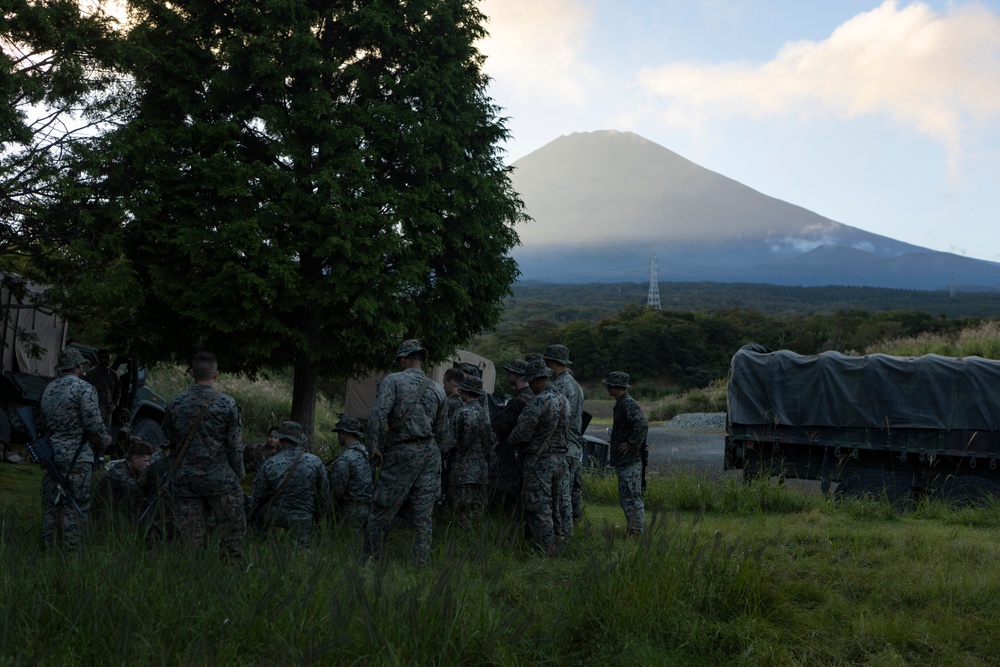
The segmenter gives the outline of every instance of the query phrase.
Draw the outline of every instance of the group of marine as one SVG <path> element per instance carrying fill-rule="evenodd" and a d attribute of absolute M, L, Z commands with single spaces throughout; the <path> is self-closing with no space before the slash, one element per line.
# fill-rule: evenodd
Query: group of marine
<path fill-rule="evenodd" d="M 504 366 L 511 395 L 503 402 L 490 403 L 477 367 L 461 363 L 445 372 L 443 387 L 423 373 L 428 351 L 416 340 L 405 340 L 395 353 L 398 370 L 382 379 L 368 421 L 341 415 L 334 428 L 342 451 L 328 467 L 310 449 L 308 435 L 299 423 L 288 420 L 270 429 L 267 444 L 255 448 L 243 445 L 240 408 L 234 399 L 217 390 L 218 362 L 209 351 L 196 354 L 188 371 L 195 382 L 169 402 L 162 424 L 167 444 L 155 448 L 131 435 L 124 459 L 111 462 L 94 485 L 94 463 L 111 443 L 101 383 L 85 381 L 86 362 L 75 348 L 63 349 L 56 364 L 60 375 L 45 388 L 40 407 L 54 462 L 43 471 L 43 544 L 49 548 L 79 551 L 90 513 L 95 524 L 104 519 L 144 530 L 149 537 L 202 546 L 210 532 L 217 534 L 224 560 L 239 562 L 246 533 L 284 531 L 301 546 L 308 543 L 316 525 L 333 517 L 363 535 L 364 553 L 372 558 L 385 555 L 387 533 L 401 519 L 414 528 L 413 559 L 420 564 L 429 561 L 433 517 L 439 512 L 465 526 L 475 523 L 489 508 L 524 520 L 526 535 L 543 553 L 554 554 L 569 539 L 582 512 L 583 390 L 571 374 L 568 348 L 558 344 Z M 629 535 L 643 532 L 643 462 L 648 421 L 629 392 L 629 375 L 617 370 L 602 381 L 615 401 L 609 461 L 615 469 Z M 245 496 L 239 480 L 254 471 L 253 495 Z"/>

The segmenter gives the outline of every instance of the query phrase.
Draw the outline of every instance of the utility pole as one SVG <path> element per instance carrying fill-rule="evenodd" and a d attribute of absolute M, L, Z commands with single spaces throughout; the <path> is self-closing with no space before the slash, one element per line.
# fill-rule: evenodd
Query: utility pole
<path fill-rule="evenodd" d="M 647 308 L 661 310 L 661 305 L 658 287 L 656 258 L 655 253 L 651 256 L 650 269 L 649 288 L 647 302 Z"/>

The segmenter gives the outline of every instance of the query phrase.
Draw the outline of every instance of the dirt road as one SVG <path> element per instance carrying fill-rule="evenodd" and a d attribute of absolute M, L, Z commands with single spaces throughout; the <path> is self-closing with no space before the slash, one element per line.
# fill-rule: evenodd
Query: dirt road
<path fill-rule="evenodd" d="M 686 429 L 669 428 L 662 426 L 651 426 L 647 438 L 649 449 L 649 468 L 661 474 L 668 474 L 681 471 L 703 472 L 713 479 L 741 473 L 723 472 L 723 461 L 725 432 L 720 430 Z"/>

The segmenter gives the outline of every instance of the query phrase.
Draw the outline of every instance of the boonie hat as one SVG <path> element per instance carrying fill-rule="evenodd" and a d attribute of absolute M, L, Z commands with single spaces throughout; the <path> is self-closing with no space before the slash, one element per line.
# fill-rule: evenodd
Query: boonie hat
<path fill-rule="evenodd" d="M 473 376 L 467 376 L 459 383 L 459 390 L 479 395 L 485 395 L 481 378 Z"/>
<path fill-rule="evenodd" d="M 525 360 L 526 364 L 530 364 L 536 361 L 545 361 L 541 353 L 534 352 L 526 355 Z"/>
<path fill-rule="evenodd" d="M 289 441 L 295 444 L 304 445 L 308 442 L 308 436 L 304 433 L 304 429 L 300 423 L 293 421 L 283 421 L 274 431 L 274 436 L 280 441 Z"/>
<path fill-rule="evenodd" d="M 58 354 L 57 359 L 56 370 L 59 371 L 74 368 L 81 365 L 88 366 L 89 364 L 84 358 L 80 351 L 75 348 L 65 348 Z"/>
<path fill-rule="evenodd" d="M 419 341 L 415 339 L 410 339 L 402 342 L 398 348 L 396 354 L 396 358 L 406 357 L 416 352 L 426 351 L 424 347 L 422 347 Z"/>
<path fill-rule="evenodd" d="M 523 375 L 528 365 L 524 359 L 517 358 L 512 360 L 506 365 L 502 366 L 502 369 L 510 373 L 515 373 L 519 375 Z"/>
<path fill-rule="evenodd" d="M 364 438 L 364 427 L 363 427 L 360 419 L 346 416 L 341 413 L 337 422 L 332 430 L 336 432 L 340 431 L 353 434 L 360 438 Z"/>
<path fill-rule="evenodd" d="M 601 381 L 604 384 L 608 386 L 627 388 L 632 387 L 629 383 L 629 376 L 627 373 L 620 371 L 613 371 L 608 374 L 607 378 Z"/>
<path fill-rule="evenodd" d="M 569 359 L 569 351 L 567 347 L 563 345 L 556 344 L 554 345 L 549 345 L 544 352 L 543 357 L 546 360 L 550 360 L 565 365 L 572 365 L 572 363 Z"/>
<path fill-rule="evenodd" d="M 481 371 L 478 366 L 474 364 L 466 362 L 457 362 L 453 365 L 465 374 L 480 377 L 481 377 Z"/>
<path fill-rule="evenodd" d="M 536 361 L 529 363 L 521 378 L 522 381 L 529 382 L 541 377 L 546 377 L 551 378 L 553 374 L 551 369 L 546 366 L 543 361 Z"/>

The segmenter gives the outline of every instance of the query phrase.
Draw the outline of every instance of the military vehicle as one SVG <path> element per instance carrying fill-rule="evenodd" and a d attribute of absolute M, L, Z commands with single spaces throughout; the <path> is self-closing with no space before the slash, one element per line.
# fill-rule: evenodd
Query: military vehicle
<path fill-rule="evenodd" d="M 965 502 L 1000 494 L 1000 362 L 974 357 L 956 358 L 934 355 L 903 357 L 877 354 L 859 357 L 830 352 L 808 356 L 751 345 L 741 348 L 733 357 L 729 374 L 725 469 L 742 469 L 746 478 L 775 475 L 820 481 L 824 494 L 837 482 L 836 495 L 859 497 L 869 494 L 887 498 L 895 504 L 907 504 L 924 495 Z"/>
<path fill-rule="evenodd" d="M 0 375 L 0 444 L 5 449 L 11 445 L 25 443 L 30 439 L 15 411 L 18 406 L 31 405 L 38 417 L 37 406 L 45 387 L 57 374 L 55 370 L 56 358 L 60 350 L 68 346 L 76 347 L 93 366 L 97 364 L 97 348 L 68 341 L 68 325 L 56 312 L 39 304 L 44 287 L 27 283 L 16 294 L 8 287 L 9 273 L 0 288 L 0 329 L 2 345 L 2 363 Z M 160 426 L 167 402 L 146 386 L 146 370 L 133 355 L 119 355 L 110 365 L 119 375 L 122 387 L 122 403 L 112 422 L 112 436 L 116 444 L 120 443 L 119 435 L 128 431 L 154 445 L 162 444 L 164 437 Z"/>

